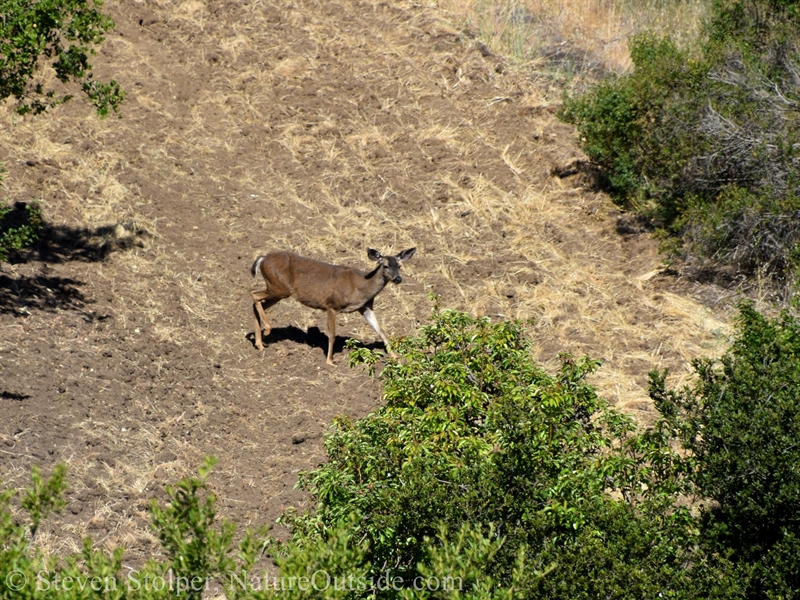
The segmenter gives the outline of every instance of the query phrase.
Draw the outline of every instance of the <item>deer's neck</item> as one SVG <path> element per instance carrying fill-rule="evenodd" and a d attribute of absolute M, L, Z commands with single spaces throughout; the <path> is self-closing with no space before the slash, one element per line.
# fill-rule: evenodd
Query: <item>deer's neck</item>
<path fill-rule="evenodd" d="M 364 280 L 366 291 L 370 293 L 370 298 L 374 298 L 385 286 L 387 282 L 382 275 L 380 264 L 376 268 L 364 275 Z"/>

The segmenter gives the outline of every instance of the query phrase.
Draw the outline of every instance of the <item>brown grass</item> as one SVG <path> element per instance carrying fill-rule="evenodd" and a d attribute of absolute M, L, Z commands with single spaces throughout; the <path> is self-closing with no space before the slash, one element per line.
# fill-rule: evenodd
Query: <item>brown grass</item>
<path fill-rule="evenodd" d="M 668 32 L 680 43 L 696 40 L 700 32 L 702 20 L 707 15 L 710 4 L 707 0 L 692 0 L 688 2 L 667 2 L 660 0 L 637 2 L 627 0 L 438 0 L 437 5 L 448 11 L 458 26 L 475 28 L 482 40 L 496 51 L 513 58 L 521 68 L 568 78 L 596 77 L 598 73 L 623 73 L 632 67 L 628 50 L 629 39 L 643 31 Z"/>

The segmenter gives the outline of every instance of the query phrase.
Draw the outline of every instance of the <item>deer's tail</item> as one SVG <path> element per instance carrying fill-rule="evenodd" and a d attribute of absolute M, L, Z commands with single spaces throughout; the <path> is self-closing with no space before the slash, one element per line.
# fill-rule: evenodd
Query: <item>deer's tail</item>
<path fill-rule="evenodd" d="M 256 278 L 258 273 L 259 269 L 261 263 L 265 257 L 261 256 L 256 259 L 251 268 L 251 275 L 252 273 L 254 279 Z"/>

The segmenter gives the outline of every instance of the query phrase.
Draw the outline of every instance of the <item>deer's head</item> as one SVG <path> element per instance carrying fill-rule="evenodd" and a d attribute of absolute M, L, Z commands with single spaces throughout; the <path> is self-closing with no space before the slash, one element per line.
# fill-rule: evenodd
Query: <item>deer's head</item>
<path fill-rule="evenodd" d="M 410 259 L 413 255 L 416 249 L 415 247 L 403 251 L 393 256 L 383 256 L 376 249 L 368 248 L 368 258 L 379 263 L 379 269 L 384 281 L 391 281 L 396 284 L 401 283 L 402 279 L 399 273 L 402 263 Z"/>

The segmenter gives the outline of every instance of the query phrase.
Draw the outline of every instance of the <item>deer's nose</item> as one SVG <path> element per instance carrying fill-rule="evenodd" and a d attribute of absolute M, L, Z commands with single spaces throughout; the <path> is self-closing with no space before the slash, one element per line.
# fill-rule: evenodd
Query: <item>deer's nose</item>
<path fill-rule="evenodd" d="M 397 284 L 401 283 L 402 281 L 402 280 L 401 276 L 397 275 L 393 280 L 394 283 Z"/>

